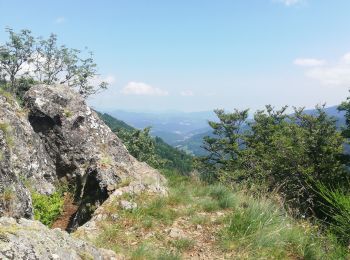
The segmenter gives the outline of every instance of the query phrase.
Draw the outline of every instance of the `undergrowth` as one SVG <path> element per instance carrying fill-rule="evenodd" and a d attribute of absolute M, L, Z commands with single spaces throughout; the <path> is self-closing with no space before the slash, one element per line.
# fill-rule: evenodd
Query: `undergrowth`
<path fill-rule="evenodd" d="M 50 227 L 54 222 L 61 214 L 63 209 L 64 201 L 64 193 L 65 189 L 60 187 L 57 191 L 50 195 L 41 194 L 32 190 L 31 194 L 34 212 L 34 218 L 37 220 Z"/>

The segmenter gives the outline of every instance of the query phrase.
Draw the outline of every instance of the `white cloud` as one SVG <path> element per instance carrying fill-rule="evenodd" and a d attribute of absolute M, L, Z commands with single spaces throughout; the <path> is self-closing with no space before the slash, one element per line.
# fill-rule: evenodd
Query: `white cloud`
<path fill-rule="evenodd" d="M 326 64 L 326 62 L 327 61 L 318 59 L 310 58 L 298 58 L 294 60 L 294 64 L 300 66 L 309 67 L 322 66 Z"/>
<path fill-rule="evenodd" d="M 313 79 L 320 81 L 321 84 L 334 86 L 349 85 L 350 83 L 350 66 L 339 66 L 337 65 L 333 67 L 317 68 L 312 69 L 306 72 L 306 76 L 307 76 Z"/>
<path fill-rule="evenodd" d="M 61 24 L 66 22 L 66 18 L 62 16 L 63 17 L 58 17 L 55 19 L 55 23 L 57 24 Z"/>
<path fill-rule="evenodd" d="M 194 95 L 193 91 L 189 90 L 183 90 L 185 91 L 181 91 L 180 94 L 182 96 L 194 96 Z"/>
<path fill-rule="evenodd" d="M 342 57 L 342 61 L 347 64 L 350 64 L 350 52 L 348 53 L 347 53 Z"/>
<path fill-rule="evenodd" d="M 127 95 L 137 95 L 156 96 L 166 96 L 170 94 L 166 91 L 159 88 L 153 87 L 145 83 L 141 82 L 129 82 L 121 91 L 122 94 Z"/>
<path fill-rule="evenodd" d="M 310 68 L 305 71 L 305 75 L 310 78 L 319 81 L 321 84 L 331 86 L 350 86 L 350 53 L 347 53 L 341 57 L 337 62 L 332 63 L 327 63 L 327 66 L 316 65 Z"/>
<path fill-rule="evenodd" d="M 285 5 L 286 6 L 291 6 L 295 5 L 300 4 L 305 1 L 303 0 L 274 0 Z"/>

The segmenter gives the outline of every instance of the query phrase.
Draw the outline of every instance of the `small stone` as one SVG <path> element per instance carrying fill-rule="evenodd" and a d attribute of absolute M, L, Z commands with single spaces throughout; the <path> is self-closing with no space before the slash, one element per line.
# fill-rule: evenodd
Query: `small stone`
<path fill-rule="evenodd" d="M 107 215 L 105 214 L 99 214 L 96 216 L 96 220 L 98 221 L 102 221 L 106 219 L 107 219 Z"/>
<path fill-rule="evenodd" d="M 145 240 L 146 239 L 150 238 L 154 236 L 154 232 L 149 232 L 151 233 L 147 233 L 145 236 Z"/>
<path fill-rule="evenodd" d="M 181 230 L 177 228 L 172 228 L 168 231 L 169 233 L 169 237 L 174 238 L 184 238 L 185 236 L 182 230 Z"/>
<path fill-rule="evenodd" d="M 115 190 L 115 185 L 107 185 L 107 191 L 110 191 L 108 192 L 113 191 Z"/>
<path fill-rule="evenodd" d="M 137 208 L 137 204 L 134 202 L 130 202 L 125 200 L 121 200 L 119 203 L 119 205 L 122 209 L 127 210 L 132 210 Z"/>
<path fill-rule="evenodd" d="M 202 230 L 203 229 L 201 225 L 198 224 L 196 227 L 197 230 Z"/>
<path fill-rule="evenodd" d="M 119 217 L 118 214 L 113 214 L 110 216 L 111 220 L 116 221 L 117 221 Z"/>
<path fill-rule="evenodd" d="M 217 212 L 216 215 L 219 216 L 219 217 L 224 215 L 224 213 L 222 212 Z"/>

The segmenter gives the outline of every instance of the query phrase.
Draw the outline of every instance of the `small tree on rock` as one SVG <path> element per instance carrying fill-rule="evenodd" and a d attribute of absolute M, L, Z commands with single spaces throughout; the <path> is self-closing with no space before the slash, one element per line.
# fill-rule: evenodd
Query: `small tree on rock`
<path fill-rule="evenodd" d="M 7 29 L 9 36 L 9 41 L 0 46 L 0 82 L 3 82 L 12 93 L 18 94 L 22 94 L 24 90 L 29 88 L 31 84 L 37 83 L 52 84 L 66 84 L 73 88 L 83 96 L 87 97 L 100 91 L 107 88 L 108 84 L 105 82 L 96 82 L 98 77 L 97 66 L 94 61 L 92 52 L 88 52 L 88 56 L 84 57 L 82 51 L 68 48 L 64 45 L 58 46 L 57 37 L 55 34 L 51 34 L 48 39 L 39 38 L 35 39 L 29 30 L 23 30 L 16 34 L 12 29 Z"/>
<path fill-rule="evenodd" d="M 18 33 L 14 32 L 12 29 L 8 28 L 6 30 L 9 35 L 9 39 L 4 45 L 0 45 L 0 73 L 2 80 L 6 80 L 8 83 L 8 88 L 10 92 L 15 93 L 16 89 L 16 81 L 19 76 L 19 72 L 23 69 L 24 66 L 30 64 L 32 61 L 32 57 L 34 50 L 33 48 L 35 40 L 32 35 L 30 30 L 22 30 Z"/>

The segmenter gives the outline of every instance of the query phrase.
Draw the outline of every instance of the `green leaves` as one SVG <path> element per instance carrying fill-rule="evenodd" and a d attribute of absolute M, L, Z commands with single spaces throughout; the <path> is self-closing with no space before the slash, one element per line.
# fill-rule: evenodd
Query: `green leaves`
<path fill-rule="evenodd" d="M 128 131 L 121 129 L 117 131 L 117 135 L 122 139 L 129 152 L 136 158 L 141 161 L 145 162 L 154 167 L 159 167 L 165 163 L 156 153 L 154 140 L 149 133 L 151 128 L 149 127 L 142 130 L 138 130 Z"/>
<path fill-rule="evenodd" d="M 208 166 L 206 167 L 212 166 L 215 168 L 225 169 L 229 169 L 233 167 L 239 167 L 239 162 L 242 145 L 244 144 L 244 139 L 243 128 L 247 121 L 248 115 L 248 110 L 244 110 L 242 111 L 236 110 L 232 113 L 225 113 L 224 110 L 218 109 L 213 112 L 215 112 L 220 122 L 209 121 L 209 125 L 212 127 L 213 131 L 214 137 L 205 137 L 203 141 L 203 148 L 209 152 L 209 156 L 203 158 L 203 162 Z"/>
<path fill-rule="evenodd" d="M 31 30 L 22 30 L 18 33 L 16 33 L 11 29 L 7 27 L 7 31 L 9 35 L 9 39 L 4 45 L 0 45 L 0 73 L 3 79 L 7 79 L 9 82 L 9 90 L 13 93 L 15 93 L 15 86 L 16 78 L 23 67 L 27 64 L 31 62 L 31 58 L 34 51 L 33 47 L 34 45 L 34 38 L 31 34 Z"/>
<path fill-rule="evenodd" d="M 248 121 L 248 110 L 240 111 L 236 110 L 232 113 L 226 113 L 222 110 L 215 110 L 218 117 L 218 122 L 210 122 L 209 124 L 213 129 L 214 137 L 204 137 L 204 148 L 209 152 L 208 156 L 202 159 L 205 166 L 203 171 L 208 171 L 221 180 L 233 182 L 244 182 L 250 185 L 264 183 L 272 190 L 277 189 L 283 196 L 288 204 L 294 208 L 298 208 L 301 215 L 312 214 L 317 196 L 308 184 L 308 179 L 313 178 L 326 183 L 341 183 L 345 179 L 346 173 L 343 165 L 339 158 L 343 150 L 344 139 L 337 130 L 334 119 L 327 116 L 323 107 L 316 107 L 316 113 L 312 115 L 305 114 L 303 108 L 294 108 L 294 112 L 291 116 L 286 114 L 286 106 L 279 110 L 274 110 L 272 106 L 267 105 L 265 110 L 255 112 L 253 121 Z"/>
<path fill-rule="evenodd" d="M 51 195 L 44 195 L 36 192 L 32 192 L 32 200 L 34 211 L 34 216 L 36 220 L 38 220 L 44 224 L 48 226 L 51 226 L 55 220 L 59 217 L 62 212 L 63 208 L 64 200 L 63 195 L 61 191 L 57 191 Z"/>
<path fill-rule="evenodd" d="M 57 36 L 52 34 L 46 39 L 40 38 L 34 38 L 29 30 L 23 30 L 16 34 L 12 29 L 7 29 L 9 36 L 9 40 L 4 45 L 0 45 L 0 83 L 9 82 L 9 90 L 13 93 L 17 94 L 23 90 L 23 80 L 26 80 L 26 88 L 32 84 L 36 83 L 53 84 L 66 84 L 78 91 L 85 98 L 107 88 L 108 83 L 103 81 L 96 82 L 98 77 L 97 66 L 94 61 L 92 52 L 90 52 L 84 57 L 82 51 L 68 48 L 64 45 L 59 46 Z M 18 91 L 19 87 L 22 90 Z"/>

